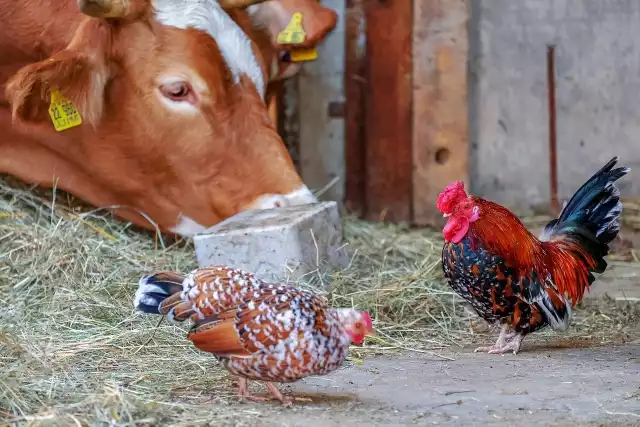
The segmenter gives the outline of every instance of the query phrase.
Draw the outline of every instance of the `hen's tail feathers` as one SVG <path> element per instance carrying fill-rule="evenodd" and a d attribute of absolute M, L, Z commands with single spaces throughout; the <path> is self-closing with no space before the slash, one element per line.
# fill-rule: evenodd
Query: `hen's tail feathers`
<path fill-rule="evenodd" d="M 155 314 L 166 314 L 167 310 L 165 308 L 168 299 L 174 295 L 179 295 L 183 288 L 182 283 L 185 277 L 173 272 L 159 272 L 154 274 L 148 275 L 141 277 L 134 299 L 134 307 L 138 310 L 146 313 Z"/>
<path fill-rule="evenodd" d="M 608 244 L 617 236 L 620 228 L 620 217 L 622 210 L 619 191 L 614 182 L 631 171 L 626 167 L 620 167 L 613 169 L 618 160 L 617 155 L 582 185 L 571 198 L 562 211 L 559 218 L 553 220 L 546 225 L 543 234 L 544 240 L 553 240 L 560 239 L 574 241 L 589 255 L 595 260 L 594 272 L 601 273 L 606 269 L 607 264 L 603 257 L 607 255 L 609 250 Z"/>

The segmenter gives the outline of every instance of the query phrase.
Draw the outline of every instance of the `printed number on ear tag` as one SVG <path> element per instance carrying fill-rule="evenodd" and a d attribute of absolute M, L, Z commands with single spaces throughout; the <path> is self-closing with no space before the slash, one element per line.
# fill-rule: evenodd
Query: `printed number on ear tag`
<path fill-rule="evenodd" d="M 62 131 L 79 125 L 83 122 L 80 114 L 74 106 L 72 102 L 65 97 L 57 90 L 53 90 L 50 95 L 51 99 L 49 110 L 49 113 L 56 131 Z"/>
<path fill-rule="evenodd" d="M 278 34 L 277 41 L 280 44 L 299 44 L 303 42 L 306 38 L 306 34 L 302 26 L 303 15 L 299 12 L 295 12 L 286 28 Z"/>

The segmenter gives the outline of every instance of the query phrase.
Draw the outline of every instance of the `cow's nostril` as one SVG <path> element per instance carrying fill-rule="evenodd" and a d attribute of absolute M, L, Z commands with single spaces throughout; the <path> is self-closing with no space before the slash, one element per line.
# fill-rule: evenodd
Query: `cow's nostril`
<path fill-rule="evenodd" d="M 287 207 L 291 205 L 288 199 L 282 195 L 277 195 L 272 194 L 268 195 L 265 195 L 260 198 L 250 205 L 252 209 L 271 209 L 276 208 Z"/>
<path fill-rule="evenodd" d="M 284 207 L 289 206 L 289 202 L 285 197 L 281 196 L 277 196 L 274 200 L 273 203 L 273 207 L 276 208 Z"/>

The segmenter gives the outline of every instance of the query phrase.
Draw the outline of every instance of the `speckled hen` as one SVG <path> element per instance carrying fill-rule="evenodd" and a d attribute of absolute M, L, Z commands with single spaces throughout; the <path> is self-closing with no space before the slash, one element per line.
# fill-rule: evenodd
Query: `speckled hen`
<path fill-rule="evenodd" d="M 367 335 L 373 334 L 371 317 L 367 314 L 353 309 L 329 308 L 322 299 L 312 293 L 290 285 L 265 283 L 246 271 L 219 266 L 196 270 L 185 276 L 172 272 L 160 272 L 140 278 L 134 302 L 136 309 L 146 313 L 167 315 L 170 320 L 179 322 L 191 319 L 193 324 L 187 336 L 198 349 L 212 353 L 230 373 L 239 377 L 239 395 L 256 402 L 267 399 L 249 394 L 247 379 L 265 381 L 271 394 L 283 403 L 290 404 L 294 399 L 281 393 L 273 382 L 292 382 L 310 375 L 322 375 L 337 370 L 348 355 L 350 342 L 360 344 Z"/>
<path fill-rule="evenodd" d="M 628 168 L 613 168 L 619 158 L 615 157 L 588 180 L 571 198 L 558 217 L 547 224 L 541 236 L 537 239 L 515 215 L 500 205 L 466 193 L 462 181 L 452 183 L 438 196 L 437 207 L 448 220 L 443 230 L 445 241 L 442 253 L 442 263 L 444 274 L 454 291 L 470 303 L 479 315 L 490 323 L 502 323 L 502 329 L 497 342 L 492 346 L 475 349 L 491 353 L 518 352 L 524 336 L 548 325 L 555 330 L 566 330 L 571 322 L 572 309 L 581 299 L 595 279 L 593 273 L 603 273 L 608 265 L 604 258 L 609 252 L 609 244 L 619 232 L 622 206 L 615 182 L 629 172 Z"/>

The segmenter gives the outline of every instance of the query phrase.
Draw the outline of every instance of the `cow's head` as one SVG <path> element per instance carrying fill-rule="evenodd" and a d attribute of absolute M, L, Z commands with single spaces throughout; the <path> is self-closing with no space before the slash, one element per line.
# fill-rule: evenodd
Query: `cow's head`
<path fill-rule="evenodd" d="M 269 118 L 263 98 L 270 71 L 257 35 L 261 26 L 270 34 L 281 29 L 282 10 L 290 12 L 288 0 L 277 0 L 254 6 L 250 13 L 232 7 L 252 3 L 246 0 L 141 0 L 78 0 L 81 11 L 90 16 L 81 21 L 69 46 L 45 60 L 24 67 L 8 82 L 7 91 L 15 121 L 34 124 L 42 128 L 52 128 L 48 112 L 51 89 L 57 89 L 72 102 L 83 118 L 83 125 L 63 131 L 70 145 L 49 148 L 91 178 L 91 187 L 70 179 L 64 180 L 66 189 L 94 204 L 112 203 L 131 206 L 151 217 L 162 229 L 188 236 L 248 208 L 269 208 L 317 201 L 297 173 L 285 147 Z M 142 225 L 149 225 L 140 218 L 121 211 L 120 215 Z M 304 4 L 315 0 L 295 0 Z"/>

